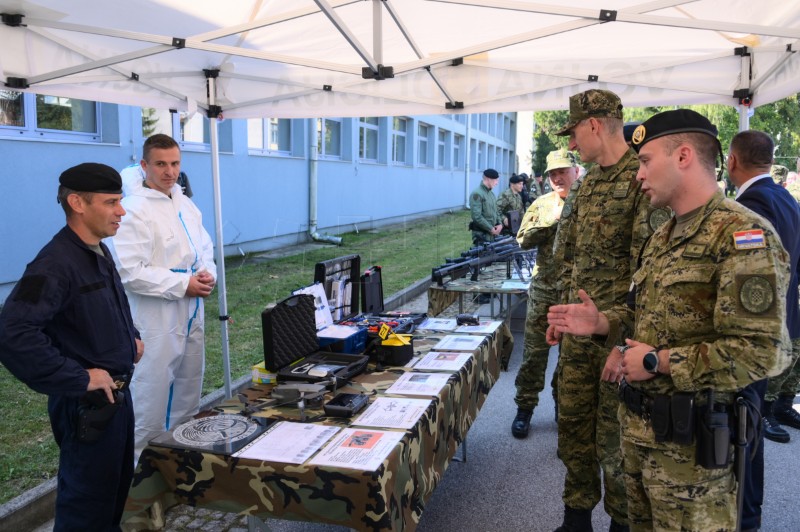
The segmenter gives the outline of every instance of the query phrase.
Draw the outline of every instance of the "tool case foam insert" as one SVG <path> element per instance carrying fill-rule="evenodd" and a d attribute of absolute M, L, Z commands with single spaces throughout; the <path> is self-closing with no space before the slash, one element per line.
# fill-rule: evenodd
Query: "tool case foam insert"
<path fill-rule="evenodd" d="M 368 362 L 368 357 L 364 355 L 328 352 L 319 350 L 315 317 L 315 297 L 308 294 L 295 294 L 279 302 L 272 308 L 262 311 L 262 328 L 266 369 L 278 374 L 278 381 L 294 381 L 317 382 L 336 376 L 337 386 L 342 385 L 349 379 L 363 371 Z"/>

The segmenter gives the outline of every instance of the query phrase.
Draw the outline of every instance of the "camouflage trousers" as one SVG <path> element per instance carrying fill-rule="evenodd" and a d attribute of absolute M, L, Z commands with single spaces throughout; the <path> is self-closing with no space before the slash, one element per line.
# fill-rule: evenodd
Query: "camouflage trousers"
<path fill-rule="evenodd" d="M 630 531 L 670 531 L 703 532 L 711 530 L 736 530 L 736 485 L 732 464 L 724 469 L 705 469 L 695 464 L 696 445 L 682 446 L 670 444 L 658 449 L 639 445 L 624 439 L 621 445 L 623 458 L 624 476 L 627 495 Z"/>
<path fill-rule="evenodd" d="M 601 500 L 601 468 L 603 473 L 604 509 L 619 524 L 627 523 L 627 508 L 620 453 L 620 431 L 617 413 L 619 402 L 617 395 L 617 385 L 600 380 L 602 369 L 611 350 L 589 339 L 565 335 L 562 341 L 558 373 L 558 452 L 567 470 L 562 499 L 566 506 L 578 509 L 592 509 Z"/>
<path fill-rule="evenodd" d="M 545 335 L 548 324 L 546 315 L 549 307 L 557 303 L 557 293 L 553 290 L 534 288 L 532 282 L 529 294 L 525 325 L 523 357 L 515 382 L 516 390 L 515 403 L 519 409 L 534 410 L 538 404 L 540 392 L 545 388 L 545 375 L 549 356 L 550 346 L 546 341 Z M 557 373 L 554 372 L 551 382 L 554 400 L 556 399 L 557 385 Z"/>
<path fill-rule="evenodd" d="M 800 339 L 793 339 L 791 356 L 792 360 L 788 367 L 778 376 L 770 378 L 768 382 L 768 386 L 765 398 L 768 401 L 775 401 L 780 395 L 791 395 L 793 398 L 797 393 L 800 386 L 800 364 L 797 362 L 800 357 Z"/>

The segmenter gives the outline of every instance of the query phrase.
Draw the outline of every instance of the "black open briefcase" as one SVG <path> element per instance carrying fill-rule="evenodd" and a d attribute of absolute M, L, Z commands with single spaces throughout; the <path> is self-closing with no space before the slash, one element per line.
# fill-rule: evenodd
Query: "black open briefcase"
<path fill-rule="evenodd" d="M 342 385 L 365 369 L 369 359 L 366 355 L 337 353 L 320 351 L 316 328 L 314 296 L 306 294 L 296 294 L 278 302 L 275 307 L 262 311 L 262 327 L 266 370 L 277 373 L 279 382 L 292 381 L 317 382 L 335 377 L 337 386 Z"/>

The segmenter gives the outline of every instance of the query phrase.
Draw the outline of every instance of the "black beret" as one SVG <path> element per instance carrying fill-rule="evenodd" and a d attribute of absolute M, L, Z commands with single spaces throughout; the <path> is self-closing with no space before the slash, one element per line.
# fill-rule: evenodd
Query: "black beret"
<path fill-rule="evenodd" d="M 92 192 L 114 194 L 122 194 L 122 180 L 119 173 L 112 167 L 99 163 L 83 163 L 65 170 L 60 176 L 59 181 L 60 185 L 75 191 L 82 192 Z"/>
<path fill-rule="evenodd" d="M 682 133 L 694 132 L 705 133 L 717 139 L 718 130 L 706 117 L 694 111 L 686 109 L 678 109 L 658 113 L 637 127 L 632 134 L 632 146 L 637 153 L 643 145 L 654 139 L 664 136 Z"/>
<path fill-rule="evenodd" d="M 642 122 L 636 121 L 632 122 L 626 122 L 623 126 L 623 134 L 626 142 L 631 144 L 632 135 L 635 130 Z"/>
<path fill-rule="evenodd" d="M 521 183 L 525 180 L 522 174 L 518 175 L 512 175 L 509 180 L 509 182 L 513 184 L 517 183 Z"/>
<path fill-rule="evenodd" d="M 493 169 L 489 168 L 489 169 L 484 170 L 483 175 L 488 178 L 493 179 L 498 179 L 499 175 L 497 171 Z"/>

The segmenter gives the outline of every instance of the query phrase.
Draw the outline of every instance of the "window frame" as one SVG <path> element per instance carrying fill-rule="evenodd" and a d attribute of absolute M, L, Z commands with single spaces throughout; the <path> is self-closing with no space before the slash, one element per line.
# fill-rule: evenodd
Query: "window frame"
<path fill-rule="evenodd" d="M 64 141 L 84 143 L 102 143 L 102 115 L 100 102 L 75 98 L 23 92 L 3 89 L 9 93 L 16 93 L 20 94 L 22 125 L 0 125 L 0 137 L 6 139 L 10 138 L 29 139 L 39 139 L 49 141 Z M 94 131 L 89 132 L 41 127 L 37 106 L 38 97 L 49 97 L 84 102 L 88 102 L 93 111 Z"/>

